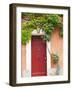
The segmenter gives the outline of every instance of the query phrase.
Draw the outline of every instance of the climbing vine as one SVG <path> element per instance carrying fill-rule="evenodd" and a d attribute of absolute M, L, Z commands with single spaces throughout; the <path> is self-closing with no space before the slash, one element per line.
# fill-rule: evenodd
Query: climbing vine
<path fill-rule="evenodd" d="M 59 58 L 58 54 L 52 53 L 51 56 L 52 59 L 54 64 L 58 63 L 59 59 Z"/>
<path fill-rule="evenodd" d="M 51 39 L 51 35 L 55 27 L 59 27 L 60 29 L 60 33 L 59 34 L 62 38 L 63 36 L 63 26 L 62 15 L 54 14 L 38 14 L 34 13 L 36 14 L 32 13 L 34 14 L 28 13 L 22 13 L 22 31 L 21 29 L 22 37 L 22 44 L 26 44 L 28 41 L 29 43 L 29 41 L 31 38 L 31 34 L 33 30 L 40 30 L 41 29 L 45 31 L 45 34 L 44 39 L 48 41 Z"/>

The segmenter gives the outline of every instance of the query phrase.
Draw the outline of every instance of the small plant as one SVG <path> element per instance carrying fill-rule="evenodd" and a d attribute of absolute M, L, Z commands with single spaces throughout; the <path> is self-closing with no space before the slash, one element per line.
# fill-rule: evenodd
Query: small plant
<path fill-rule="evenodd" d="M 52 59 L 54 64 L 57 64 L 59 60 L 59 56 L 58 55 L 53 53 L 52 55 L 51 53 L 51 57 Z"/>

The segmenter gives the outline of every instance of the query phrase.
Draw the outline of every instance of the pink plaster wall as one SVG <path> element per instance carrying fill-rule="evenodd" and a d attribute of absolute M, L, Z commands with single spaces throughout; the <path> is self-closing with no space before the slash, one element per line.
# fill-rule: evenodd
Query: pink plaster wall
<path fill-rule="evenodd" d="M 21 45 L 21 76 L 24 77 L 25 76 L 26 66 L 26 45 Z"/>
<path fill-rule="evenodd" d="M 59 28 L 55 28 L 55 29 L 52 34 L 51 41 L 51 53 L 57 53 L 59 56 L 59 63 L 58 63 L 62 68 L 63 66 L 63 38 L 59 36 L 59 32 L 60 32 Z M 55 63 L 54 65 L 52 61 L 51 65 L 52 67 L 56 67 Z"/>

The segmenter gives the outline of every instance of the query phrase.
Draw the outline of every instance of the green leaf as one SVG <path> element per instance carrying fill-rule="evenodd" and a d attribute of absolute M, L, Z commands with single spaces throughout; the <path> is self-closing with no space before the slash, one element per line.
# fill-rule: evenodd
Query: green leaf
<path fill-rule="evenodd" d="M 44 39 L 49 41 L 51 37 L 51 35 L 55 27 L 59 27 L 60 29 L 60 35 L 62 38 L 63 34 L 63 23 L 62 19 L 63 15 L 55 14 L 46 14 L 32 13 L 22 13 L 22 25 L 21 23 L 22 27 L 21 26 L 22 30 L 22 43 L 25 44 L 28 42 L 29 42 L 29 41 L 31 38 L 31 34 L 33 30 L 42 29 L 44 30 L 46 34 Z"/>
<path fill-rule="evenodd" d="M 22 30 L 21 35 L 22 40 L 22 44 L 26 44 L 28 41 L 29 43 L 29 41 L 31 38 L 31 31 L 29 30 Z"/>

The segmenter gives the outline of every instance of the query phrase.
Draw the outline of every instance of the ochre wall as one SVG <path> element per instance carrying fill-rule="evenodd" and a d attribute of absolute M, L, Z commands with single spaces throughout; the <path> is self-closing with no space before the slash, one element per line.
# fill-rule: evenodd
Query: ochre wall
<path fill-rule="evenodd" d="M 59 63 L 58 63 L 60 67 L 63 67 L 63 39 L 64 38 L 60 37 L 59 32 L 60 32 L 59 28 L 55 28 L 55 29 L 52 34 L 51 39 L 51 53 L 57 53 L 59 56 Z M 52 68 L 53 67 L 56 67 L 55 64 L 51 63 Z"/>
<path fill-rule="evenodd" d="M 21 75 L 23 78 L 25 73 L 26 67 L 26 45 L 21 45 Z"/>

